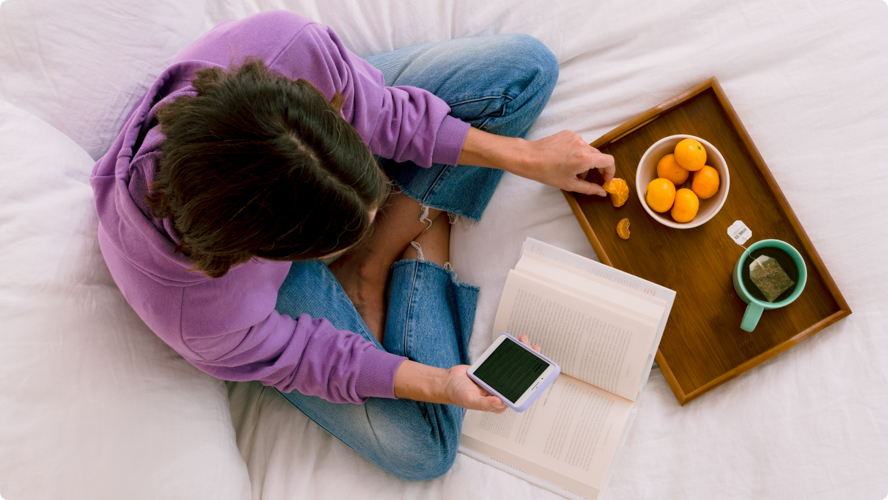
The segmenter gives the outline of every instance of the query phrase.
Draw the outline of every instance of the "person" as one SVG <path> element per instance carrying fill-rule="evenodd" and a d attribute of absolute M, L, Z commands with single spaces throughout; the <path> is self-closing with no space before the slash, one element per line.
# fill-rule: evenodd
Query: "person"
<path fill-rule="evenodd" d="M 258 381 L 273 388 L 322 427 L 391 474 L 406 480 L 423 480 L 444 474 L 454 462 L 465 408 L 502 413 L 506 407 L 467 378 L 468 346 L 479 288 L 458 281 L 448 262 L 450 216 L 478 220 L 504 171 L 575 192 L 604 195 L 602 188 L 577 176 L 597 168 L 607 180 L 614 175 L 613 159 L 596 151 L 570 130 L 532 142 L 522 139 L 547 102 L 557 79 L 557 60 L 539 41 L 525 35 L 499 35 L 424 44 L 362 59 L 350 52 L 330 29 L 291 12 L 271 10 L 237 21 L 224 21 L 178 54 L 130 113 L 110 150 L 97 162 L 91 178 L 99 220 L 98 240 L 108 267 L 129 304 L 156 334 L 198 369 L 227 381 Z"/>

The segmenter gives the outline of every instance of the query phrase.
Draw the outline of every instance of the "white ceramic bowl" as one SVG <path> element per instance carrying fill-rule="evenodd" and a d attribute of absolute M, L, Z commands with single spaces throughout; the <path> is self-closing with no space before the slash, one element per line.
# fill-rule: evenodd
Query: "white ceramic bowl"
<path fill-rule="evenodd" d="M 716 215 L 723 206 L 728 194 L 730 182 L 727 164 L 719 151 L 708 142 L 698 137 L 683 134 L 670 136 L 661 139 L 648 148 L 640 160 L 636 174 L 636 187 L 639 192 L 638 196 L 644 209 L 656 220 L 665 226 L 681 229 L 688 229 L 702 225 Z M 705 148 L 707 155 L 706 164 L 716 169 L 719 174 L 719 188 L 715 195 L 705 200 L 701 199 L 697 214 L 690 222 L 680 223 L 674 221 L 668 211 L 663 213 L 657 213 L 649 207 L 645 199 L 645 192 L 648 184 L 657 177 L 656 169 L 658 161 L 664 156 L 673 152 L 676 145 L 685 138 L 697 139 Z M 682 186 L 677 186 L 676 190 L 682 187 L 690 188 L 693 172 Z"/>

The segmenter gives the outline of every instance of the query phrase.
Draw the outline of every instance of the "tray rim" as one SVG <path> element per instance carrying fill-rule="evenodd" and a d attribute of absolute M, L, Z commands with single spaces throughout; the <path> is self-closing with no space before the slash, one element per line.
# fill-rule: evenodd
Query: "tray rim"
<path fill-rule="evenodd" d="M 775 196 L 778 204 L 787 216 L 792 228 L 839 308 L 836 312 L 826 317 L 781 343 L 744 362 L 694 390 L 687 392 L 681 387 L 668 362 L 658 347 L 655 359 L 681 406 L 785 351 L 830 325 L 851 314 L 851 310 L 783 193 L 715 76 L 692 88 L 637 115 L 593 141 L 590 146 L 597 148 L 616 141 L 648 124 L 660 116 L 708 89 L 712 89 L 717 99 L 750 155 L 754 164 Z M 602 263 L 615 267 L 582 211 L 574 193 L 562 190 L 575 216 Z"/>

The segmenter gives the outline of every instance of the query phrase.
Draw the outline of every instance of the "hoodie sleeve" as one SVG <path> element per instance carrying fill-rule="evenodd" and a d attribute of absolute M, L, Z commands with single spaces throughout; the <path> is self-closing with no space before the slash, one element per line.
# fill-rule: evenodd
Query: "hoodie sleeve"
<path fill-rule="evenodd" d="M 353 332 L 338 330 L 326 319 L 312 318 L 305 314 L 292 318 L 274 310 L 278 287 L 265 285 L 257 279 L 262 272 L 240 268 L 223 277 L 184 289 L 182 298 L 181 339 L 190 352 L 185 356 L 197 367 L 209 374 L 222 379 L 239 381 L 256 380 L 285 392 L 297 391 L 335 402 L 362 403 L 371 397 L 394 398 L 394 376 L 404 357 L 390 354 Z M 263 266 L 258 263 L 248 263 L 242 267 Z M 252 276 L 246 280 L 238 279 L 248 274 Z"/>
<path fill-rule="evenodd" d="M 302 28 L 273 62 L 272 68 L 291 78 L 306 78 L 330 99 L 337 90 L 346 99 L 341 113 L 354 127 L 375 154 L 400 162 L 410 161 L 427 168 L 433 163 L 456 164 L 470 125 L 449 115 L 451 109 L 442 99 L 422 89 L 406 86 L 386 87 L 382 73 L 377 69 L 345 48 L 335 33 L 329 27 L 313 23 Z"/>
<path fill-rule="evenodd" d="M 174 62 L 206 62 L 226 67 L 239 64 L 250 58 L 264 60 L 269 68 L 293 80 L 304 78 L 330 99 L 337 91 L 346 99 L 341 113 L 355 128 L 374 154 L 401 162 L 409 160 L 425 168 L 436 162 L 455 166 L 470 125 L 450 115 L 450 108 L 443 100 L 427 91 L 413 87 L 386 87 L 382 73 L 346 48 L 330 28 L 288 11 L 268 11 L 237 21 L 224 21 L 176 56 Z"/>

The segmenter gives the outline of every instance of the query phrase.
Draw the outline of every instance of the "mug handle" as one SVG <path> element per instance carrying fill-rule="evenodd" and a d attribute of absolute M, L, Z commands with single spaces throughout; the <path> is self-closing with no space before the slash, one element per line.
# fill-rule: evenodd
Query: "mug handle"
<path fill-rule="evenodd" d="M 762 306 L 754 303 L 748 304 L 741 322 L 741 329 L 748 332 L 752 332 L 757 325 L 764 309 Z"/>

